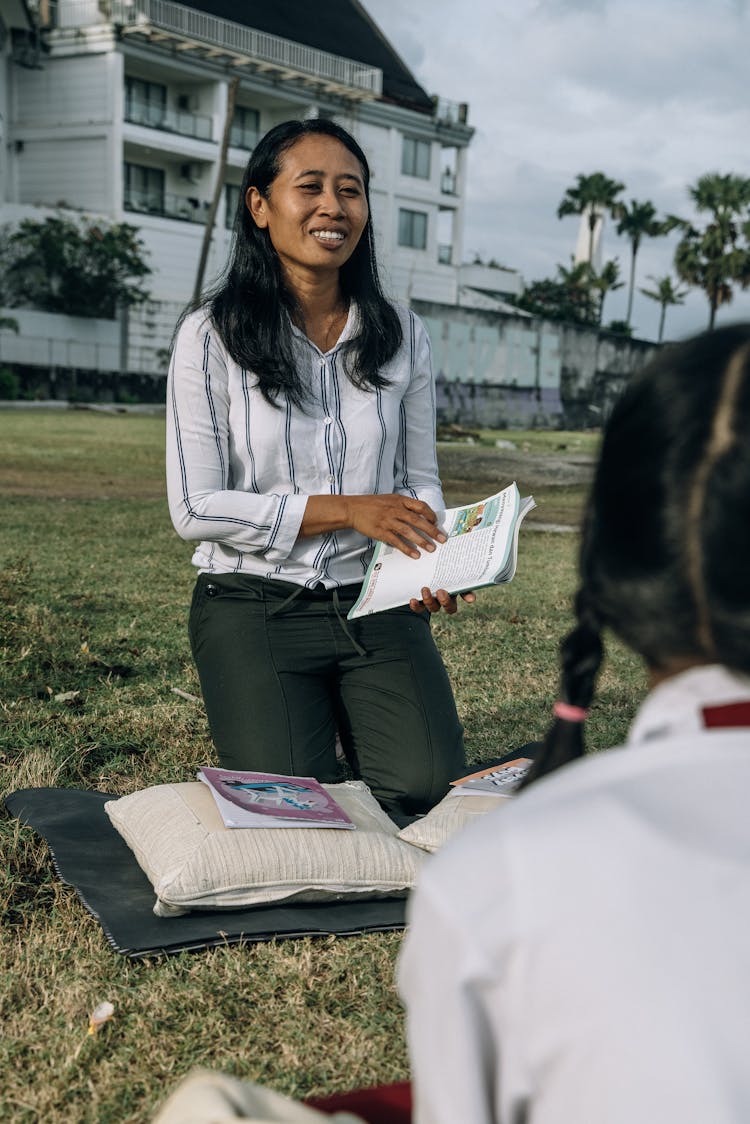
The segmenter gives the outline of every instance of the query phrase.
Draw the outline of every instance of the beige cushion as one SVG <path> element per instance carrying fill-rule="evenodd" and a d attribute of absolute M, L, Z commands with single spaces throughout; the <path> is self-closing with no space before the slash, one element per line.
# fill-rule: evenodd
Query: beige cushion
<path fill-rule="evenodd" d="M 178 1087 L 154 1119 L 153 1124 L 271 1124 L 364 1124 L 361 1118 L 347 1112 L 326 1114 L 252 1082 L 240 1081 L 226 1075 L 199 1070 L 191 1074 Z"/>
<path fill-rule="evenodd" d="M 509 798 L 486 795 L 459 795 L 458 790 L 451 790 L 448 795 L 427 814 L 401 830 L 398 835 L 401 840 L 429 852 L 437 851 L 469 823 L 486 814 L 507 804 Z"/>
<path fill-rule="evenodd" d="M 155 786 L 104 804 L 111 821 L 133 852 L 158 895 L 154 912 L 161 916 L 179 915 L 193 909 L 237 908 L 292 899 L 299 902 L 326 901 L 348 897 L 365 898 L 405 896 L 415 881 L 423 855 L 397 838 L 398 830 L 362 782 L 325 785 L 356 826 L 356 830 L 305 828 L 226 829 L 207 786 L 199 782 Z"/>

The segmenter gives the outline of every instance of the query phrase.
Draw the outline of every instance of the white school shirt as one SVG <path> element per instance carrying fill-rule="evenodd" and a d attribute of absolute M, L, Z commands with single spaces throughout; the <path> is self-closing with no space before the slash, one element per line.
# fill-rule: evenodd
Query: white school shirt
<path fill-rule="evenodd" d="M 371 555 L 372 541 L 351 529 L 297 539 L 309 495 L 398 493 L 424 500 L 436 511 L 444 509 L 435 450 L 435 391 L 428 336 L 421 322 L 410 310 L 395 305 L 403 328 L 403 345 L 381 372 L 391 384 L 378 390 L 358 390 L 344 372 L 342 348 L 357 333 L 358 311 L 353 303 L 342 335 L 332 349 L 325 354 L 294 327 L 295 352 L 302 381 L 311 390 L 303 410 L 280 398 L 278 408 L 267 403 L 258 389 L 256 377 L 233 361 L 204 310 L 189 315 L 179 329 L 170 365 L 167 393 L 167 479 L 170 516 L 182 538 L 199 541 L 192 561 L 201 572 L 250 574 L 310 586 L 319 582 L 329 588 L 363 581 Z"/>
<path fill-rule="evenodd" d="M 750 729 L 706 729 L 702 708 L 750 700 L 750 680 L 714 666 L 689 671 L 657 687 L 646 699 L 631 730 L 628 746 L 572 763 L 474 824 L 425 866 L 410 908 L 411 923 L 399 962 L 399 988 L 407 1005 L 417 1124 L 745 1124 L 750 1118 Z"/>

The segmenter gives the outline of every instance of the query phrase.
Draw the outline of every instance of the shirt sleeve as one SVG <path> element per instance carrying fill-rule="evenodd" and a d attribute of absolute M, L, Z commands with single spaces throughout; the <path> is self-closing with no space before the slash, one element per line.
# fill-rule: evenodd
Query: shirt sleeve
<path fill-rule="evenodd" d="M 222 344 L 205 313 L 195 313 L 184 321 L 179 330 L 171 359 L 167 385 L 167 487 L 170 516 L 177 532 L 185 540 L 216 541 L 240 551 L 263 555 L 275 564 L 287 558 L 298 536 L 307 500 L 306 496 L 287 494 L 258 494 L 229 487 L 230 425 L 228 360 Z"/>
<path fill-rule="evenodd" d="M 394 490 L 397 494 L 408 495 L 426 502 L 436 511 L 442 511 L 445 507 L 438 471 L 436 448 L 436 396 L 429 338 L 423 324 L 409 309 L 404 329 L 404 345 L 408 350 L 410 369 L 409 385 L 400 405 L 398 441 L 394 465 Z"/>

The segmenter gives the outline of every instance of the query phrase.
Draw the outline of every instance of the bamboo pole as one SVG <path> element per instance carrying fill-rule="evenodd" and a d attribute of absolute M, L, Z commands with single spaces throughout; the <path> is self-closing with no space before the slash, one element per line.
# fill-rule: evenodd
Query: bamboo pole
<path fill-rule="evenodd" d="M 224 183 L 224 176 L 231 129 L 234 114 L 235 102 L 240 79 L 236 77 L 229 83 L 227 105 L 214 190 L 206 222 L 201 250 L 196 276 L 193 294 L 194 304 L 199 301 L 202 293 L 204 277 L 216 215 Z"/>

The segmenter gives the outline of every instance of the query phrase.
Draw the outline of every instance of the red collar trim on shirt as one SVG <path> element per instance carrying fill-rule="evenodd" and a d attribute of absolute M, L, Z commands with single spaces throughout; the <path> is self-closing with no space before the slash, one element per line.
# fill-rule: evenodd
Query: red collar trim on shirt
<path fill-rule="evenodd" d="M 703 707 L 701 711 L 705 728 L 733 728 L 750 727 L 750 700 L 738 702 Z"/>

